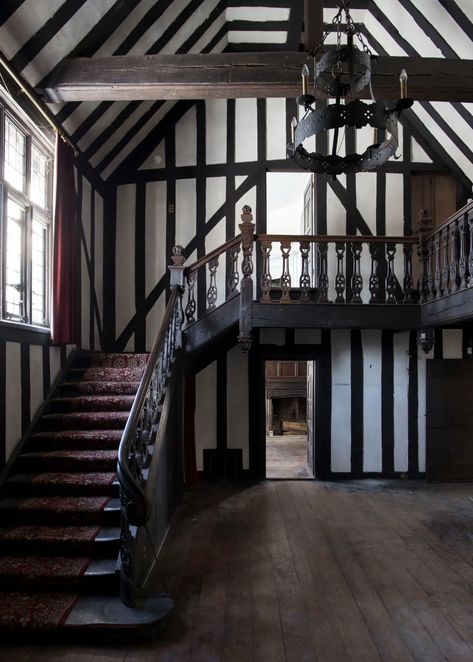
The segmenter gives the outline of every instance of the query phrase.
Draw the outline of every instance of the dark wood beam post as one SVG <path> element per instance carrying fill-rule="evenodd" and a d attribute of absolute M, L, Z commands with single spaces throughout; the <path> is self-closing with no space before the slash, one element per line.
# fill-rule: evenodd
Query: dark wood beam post
<path fill-rule="evenodd" d="M 242 222 L 239 225 L 241 233 L 243 259 L 242 264 L 242 271 L 243 277 L 241 282 L 240 295 L 240 308 L 239 331 L 238 339 L 241 344 L 243 351 L 248 351 L 251 345 L 252 319 L 253 291 L 253 280 L 252 276 L 253 272 L 253 253 L 254 231 L 255 227 L 253 220 L 252 211 L 250 207 L 245 205 L 242 210 L 241 218 Z"/>
<path fill-rule="evenodd" d="M 305 50 L 308 52 L 315 50 L 318 45 L 322 42 L 323 34 L 323 0 L 304 0 L 304 38 Z"/>

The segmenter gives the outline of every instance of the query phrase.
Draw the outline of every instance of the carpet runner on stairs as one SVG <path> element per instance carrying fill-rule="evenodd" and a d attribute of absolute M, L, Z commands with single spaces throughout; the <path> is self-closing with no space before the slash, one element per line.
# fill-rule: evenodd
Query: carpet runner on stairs
<path fill-rule="evenodd" d="M 133 354 L 92 354 L 85 363 L 83 356 L 69 370 L 50 401 L 34 432 L 27 441 L 2 487 L 0 505 L 0 632 L 31 630 L 53 630 L 78 623 L 85 625 L 87 605 L 100 605 L 99 595 L 116 597 L 119 592 L 118 576 L 115 571 L 119 548 L 120 532 L 120 509 L 116 471 L 117 449 L 137 389 L 147 361 L 147 355 Z"/>

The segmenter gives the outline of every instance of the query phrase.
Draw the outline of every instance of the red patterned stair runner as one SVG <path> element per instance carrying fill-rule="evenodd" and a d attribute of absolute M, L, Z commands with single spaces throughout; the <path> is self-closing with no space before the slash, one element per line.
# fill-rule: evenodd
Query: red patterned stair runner
<path fill-rule="evenodd" d="M 0 586 L 5 590 L 0 590 L 0 630 L 45 630 L 56 629 L 64 624 L 80 592 L 87 590 L 83 584 L 84 574 L 94 559 L 110 559 L 109 565 L 115 562 L 118 554 L 119 524 L 118 496 L 115 473 L 118 444 L 148 357 L 137 354 L 93 354 L 85 366 L 83 357 L 70 369 L 51 400 L 48 412 L 44 415 L 19 456 L 4 486 L 0 500 Z"/>

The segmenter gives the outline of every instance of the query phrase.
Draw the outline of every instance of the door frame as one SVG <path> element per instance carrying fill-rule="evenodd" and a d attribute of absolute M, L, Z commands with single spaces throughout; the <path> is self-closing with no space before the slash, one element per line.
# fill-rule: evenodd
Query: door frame
<path fill-rule="evenodd" d="M 311 469 L 315 479 L 323 479 L 327 477 L 330 469 L 330 412 L 324 411 L 321 400 L 324 390 L 330 382 L 330 362 L 325 361 L 321 346 L 315 345 L 267 346 L 254 343 L 250 351 L 249 362 L 249 403 L 250 407 L 249 416 L 250 429 L 249 444 L 249 464 L 250 474 L 256 479 L 260 480 L 265 479 L 266 469 L 266 404 L 265 381 L 265 363 L 270 360 L 289 361 L 315 361 L 315 371 L 314 427 L 315 431 L 313 445 L 314 465 Z"/>

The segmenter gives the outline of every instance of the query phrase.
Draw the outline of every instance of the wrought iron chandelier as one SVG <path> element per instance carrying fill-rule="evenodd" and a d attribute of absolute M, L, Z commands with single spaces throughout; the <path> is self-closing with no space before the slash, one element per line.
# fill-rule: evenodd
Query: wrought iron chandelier
<path fill-rule="evenodd" d="M 407 74 L 403 68 L 400 75 L 400 98 L 391 107 L 375 100 L 371 85 L 371 62 L 375 58 L 354 23 L 349 11 L 349 0 L 337 0 L 338 11 L 333 20 L 336 30 L 336 48 L 324 51 L 324 42 L 330 31 L 326 31 L 320 44 L 307 56 L 313 67 L 313 94 L 309 93 L 309 67 L 305 63 L 302 69 L 302 95 L 297 98 L 297 102 L 306 111 L 299 122 L 294 117 L 291 123 L 292 142 L 287 145 L 287 154 L 302 168 L 308 171 L 333 175 L 371 170 L 381 165 L 395 153 L 398 146 L 398 116 L 413 104 L 413 100 L 407 97 Z M 353 126 L 359 129 L 369 124 L 373 129 L 373 142 L 363 154 L 354 153 L 343 156 L 338 156 L 339 129 L 345 126 Z M 302 144 L 308 138 L 333 128 L 332 154 L 309 153 Z M 365 103 L 359 99 L 360 92 L 369 85 L 372 103 Z M 335 103 L 329 105 L 323 102 L 316 105 L 315 91 L 323 98 L 335 97 Z M 384 132 L 383 142 L 378 142 L 378 129 Z M 346 44 L 342 44 L 342 34 L 346 34 Z M 361 49 L 353 43 L 356 36 Z"/>

